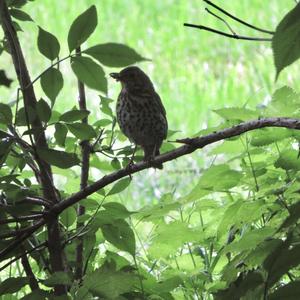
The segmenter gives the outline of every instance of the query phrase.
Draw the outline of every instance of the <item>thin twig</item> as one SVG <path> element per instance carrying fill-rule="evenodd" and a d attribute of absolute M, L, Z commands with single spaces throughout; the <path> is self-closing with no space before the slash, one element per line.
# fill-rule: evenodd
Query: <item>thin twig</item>
<path fill-rule="evenodd" d="M 248 27 L 258 31 L 272 35 L 275 33 L 272 31 L 266 30 L 253 25 L 248 23 L 241 19 L 236 17 L 220 7 L 208 0 L 202 0 L 205 2 L 209 5 L 213 7 L 229 17 L 234 20 Z"/>
<path fill-rule="evenodd" d="M 228 28 L 232 33 L 232 34 L 236 36 L 237 35 L 233 29 L 231 27 L 228 22 L 227 23 L 224 19 L 212 12 L 207 8 L 204 9 L 208 12 L 208 13 L 212 15 L 216 18 L 223 22 Z"/>
<path fill-rule="evenodd" d="M 188 23 L 184 23 L 184 26 L 189 27 L 195 28 L 215 33 L 226 37 L 240 40 L 259 41 L 271 41 L 273 40 L 269 38 L 251 37 L 229 34 L 215 29 L 201 25 L 190 24 Z"/>

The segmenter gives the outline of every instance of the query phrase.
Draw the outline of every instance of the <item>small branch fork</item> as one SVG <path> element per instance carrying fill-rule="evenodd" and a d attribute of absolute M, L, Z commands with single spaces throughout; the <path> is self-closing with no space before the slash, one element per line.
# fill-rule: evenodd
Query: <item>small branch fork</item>
<path fill-rule="evenodd" d="M 155 157 L 151 163 L 159 164 L 167 162 L 191 153 L 208 145 L 233 137 L 237 136 L 249 131 L 267 127 L 280 127 L 300 130 L 300 119 L 286 118 L 277 117 L 279 118 L 266 118 L 244 122 L 232 127 L 228 128 L 200 137 L 176 140 L 176 142 L 184 144 L 180 147 L 156 157 Z M 53 218 L 55 219 L 62 211 L 84 199 L 95 192 L 120 179 L 146 169 L 152 168 L 150 162 L 141 162 L 131 165 L 130 169 L 127 167 L 106 175 L 97 181 L 87 186 L 71 196 L 56 204 L 33 225 L 27 228 L 22 229 L 22 233 L 5 248 L 0 253 L 0 260 L 13 250 L 29 237 L 36 231 L 43 226 Z"/>
<path fill-rule="evenodd" d="M 189 27 L 195 28 L 211 32 L 230 38 L 242 40 L 257 41 L 272 41 L 272 38 L 252 37 L 237 35 L 232 29 L 229 25 L 224 19 L 212 12 L 207 8 L 205 10 L 210 14 L 224 23 L 231 32 L 233 34 L 231 34 L 211 28 L 206 26 L 187 23 L 184 23 L 184 26 Z M 202 0 L 206 3 L 231 19 L 245 26 L 257 31 L 261 32 L 265 34 L 274 35 L 274 32 L 272 31 L 257 27 L 233 15 L 224 9 L 218 6 L 212 2 L 208 0 Z"/>

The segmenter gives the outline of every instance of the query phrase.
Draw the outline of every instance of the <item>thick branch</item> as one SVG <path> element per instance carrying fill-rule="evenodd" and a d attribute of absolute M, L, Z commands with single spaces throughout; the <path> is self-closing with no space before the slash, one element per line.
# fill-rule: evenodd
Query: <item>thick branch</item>
<path fill-rule="evenodd" d="M 89 172 L 89 168 L 90 148 L 89 141 L 85 140 L 81 142 L 81 153 L 82 157 L 81 162 L 81 172 L 80 191 L 87 187 L 88 183 Z M 81 235 L 78 239 L 78 244 L 76 248 L 76 262 L 75 275 L 75 279 L 79 280 L 82 278 L 83 270 L 83 238 Z M 79 106 L 80 110 L 87 110 L 86 99 L 84 84 L 78 80 L 79 101 Z M 84 215 L 85 211 L 85 207 L 79 204 L 77 210 L 77 215 L 79 216 Z M 77 222 L 76 228 L 78 230 L 83 226 L 83 222 Z M 79 46 L 76 50 L 77 56 L 81 56 L 81 50 Z M 88 117 L 82 118 L 82 123 L 87 124 L 88 122 Z"/>
<path fill-rule="evenodd" d="M 293 129 L 300 129 L 300 119 L 282 118 L 266 118 L 242 123 L 238 125 L 201 137 L 178 140 L 178 141 L 187 145 L 185 145 L 156 157 L 153 161 L 153 163 L 158 164 L 173 160 L 184 155 L 191 153 L 210 144 L 229 138 L 240 135 L 248 131 L 266 127 L 283 127 Z M 100 189 L 122 178 L 151 167 L 151 165 L 147 162 L 141 162 L 131 166 L 131 168 L 124 168 L 105 176 L 99 180 L 54 206 L 50 211 L 56 214 L 60 213 L 67 208 L 90 195 Z"/>
<path fill-rule="evenodd" d="M 243 134 L 243 133 L 257 129 L 268 127 L 280 127 L 300 130 L 300 119 L 284 118 L 277 117 L 279 118 L 266 118 L 244 122 L 230 128 L 228 128 L 200 137 L 177 140 L 177 142 L 186 144 L 178 148 L 158 156 L 153 160 L 152 164 L 158 164 L 167 162 L 191 153 L 206 146 L 222 140 Z M 55 205 L 49 210 L 49 219 L 51 215 L 54 217 L 59 214 L 65 209 L 84 199 L 98 190 L 122 178 L 138 172 L 145 169 L 151 168 L 151 163 L 147 162 L 141 162 L 131 166 L 130 168 L 126 167 L 103 177 L 102 178 L 66 199 Z M 26 232 L 22 237 L 22 241 L 21 242 L 28 238 L 31 234 L 47 222 L 43 219 L 32 226 L 31 230 Z M 18 245 L 19 245 L 19 241 L 15 241 L 5 249 L 0 252 L 0 260 Z"/>

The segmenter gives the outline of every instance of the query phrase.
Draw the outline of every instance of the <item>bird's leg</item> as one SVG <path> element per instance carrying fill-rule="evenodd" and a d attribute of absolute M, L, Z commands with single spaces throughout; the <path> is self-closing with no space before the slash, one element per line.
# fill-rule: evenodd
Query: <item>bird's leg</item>
<path fill-rule="evenodd" d="M 132 166 L 134 163 L 134 158 L 137 147 L 136 143 L 135 146 L 129 162 L 126 167 L 126 169 L 130 171 Z M 132 178 L 131 174 L 130 173 L 129 176 L 131 180 Z"/>
<path fill-rule="evenodd" d="M 134 163 L 134 159 L 135 153 L 137 149 L 137 146 L 136 143 L 131 157 L 129 162 L 128 166 L 132 166 Z"/>

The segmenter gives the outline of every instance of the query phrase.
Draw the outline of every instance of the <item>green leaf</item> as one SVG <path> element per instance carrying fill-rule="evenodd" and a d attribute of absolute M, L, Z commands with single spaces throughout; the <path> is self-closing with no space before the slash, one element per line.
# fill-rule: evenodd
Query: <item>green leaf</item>
<path fill-rule="evenodd" d="M 254 132 L 251 135 L 251 145 L 256 147 L 268 145 L 275 142 L 279 141 L 292 136 L 293 135 L 293 131 L 289 129 L 283 128 L 265 128 L 261 129 L 258 129 Z"/>
<path fill-rule="evenodd" d="M 79 164 L 81 162 L 80 161 L 75 153 L 69 153 L 52 149 L 37 149 L 38 153 L 39 156 L 44 160 L 50 164 L 58 167 L 64 169 L 66 169 Z"/>
<path fill-rule="evenodd" d="M 114 184 L 110 191 L 108 192 L 107 196 L 119 193 L 127 188 L 131 182 L 131 180 L 128 176 L 127 178 L 122 179 L 118 181 L 118 182 Z"/>
<path fill-rule="evenodd" d="M 51 273 L 50 277 L 43 281 L 43 284 L 49 287 L 52 287 L 58 284 L 68 285 L 72 285 L 72 282 L 69 276 L 66 272 L 56 272 L 52 274 Z"/>
<path fill-rule="evenodd" d="M 67 127 L 70 132 L 76 137 L 81 140 L 88 140 L 93 138 L 97 136 L 96 132 L 95 131 L 92 126 L 89 125 L 84 123 L 70 123 L 72 124 L 67 124 Z"/>
<path fill-rule="evenodd" d="M 41 53 L 42 54 L 46 57 L 52 61 L 58 57 L 59 55 L 60 49 L 60 45 L 56 37 L 52 34 L 39 27 L 38 38 L 38 48 Z"/>
<path fill-rule="evenodd" d="M 300 108 L 299 109 L 300 98 L 298 93 L 297 93 L 291 88 L 287 86 L 283 86 L 275 91 L 272 96 L 272 100 L 268 105 L 266 111 L 263 115 L 272 117 L 277 116 L 282 116 L 286 117 L 299 116 L 299 112 Z"/>
<path fill-rule="evenodd" d="M 51 101 L 53 106 L 58 95 L 63 86 L 64 80 L 63 82 L 63 77 L 61 73 L 58 69 L 54 68 L 51 68 L 41 76 L 40 83 L 41 81 L 41 86 L 46 95 Z"/>
<path fill-rule="evenodd" d="M 0 86 L 3 86 L 10 87 L 10 86 L 12 82 L 12 80 L 7 77 L 5 72 L 4 70 L 0 70 Z"/>
<path fill-rule="evenodd" d="M 87 110 L 81 110 L 73 109 L 75 110 L 71 110 L 64 113 L 59 117 L 59 121 L 70 123 L 76 121 L 81 120 L 89 115 L 90 112 Z"/>
<path fill-rule="evenodd" d="M 54 136 L 58 144 L 58 145 L 63 147 L 65 146 L 65 142 L 68 130 L 66 126 L 66 125 L 60 123 L 56 123 L 55 126 L 55 131 Z"/>
<path fill-rule="evenodd" d="M 26 277 L 21 277 L 15 278 L 17 277 L 12 277 L 10 278 L 9 278 L 0 283 L 0 295 L 8 294 L 12 294 L 19 291 L 20 290 L 25 286 L 28 284 L 28 278 Z"/>
<path fill-rule="evenodd" d="M 299 171 L 300 169 L 300 160 L 298 157 L 298 151 L 290 149 L 291 150 L 288 150 L 281 152 L 279 157 L 275 163 L 274 164 L 275 167 L 277 168 L 281 168 L 285 170 L 295 170 Z"/>
<path fill-rule="evenodd" d="M 166 257 L 171 254 L 175 254 L 179 247 L 183 246 L 184 243 L 197 241 L 198 243 L 201 238 L 198 231 L 191 229 L 187 223 L 175 221 L 168 224 L 162 223 L 159 225 L 155 233 L 155 237 L 152 239 L 152 243 L 149 249 L 149 254 L 156 258 Z"/>
<path fill-rule="evenodd" d="M 103 206 L 107 212 L 108 213 L 112 216 L 113 216 L 113 219 L 124 219 L 128 217 L 133 213 L 129 211 L 128 211 L 126 207 L 120 203 L 114 202 L 110 202 L 103 205 Z"/>
<path fill-rule="evenodd" d="M 280 22 L 277 27 L 272 39 L 272 47 L 274 56 L 274 60 L 276 69 L 276 80 L 283 69 L 297 60 L 300 56 L 300 17 L 299 19 L 300 11 L 300 2 L 295 7 L 295 8 L 288 12 Z"/>
<path fill-rule="evenodd" d="M 38 116 L 41 121 L 46 123 L 50 120 L 51 116 L 51 109 L 46 101 L 42 99 L 40 99 L 37 103 L 37 108 L 36 106 Z"/>
<path fill-rule="evenodd" d="M 135 256 L 135 250 L 136 252 L 135 243 L 135 238 L 134 233 L 130 227 L 127 222 L 121 219 L 113 220 L 113 224 L 105 224 L 101 226 L 102 233 L 106 240 L 112 244 L 119 249 L 125 251 L 129 253 L 133 256 Z"/>
<path fill-rule="evenodd" d="M 222 164 L 224 165 L 219 165 L 213 166 L 203 172 L 203 174 L 199 181 L 198 186 L 198 188 L 211 190 L 214 191 L 222 191 L 227 190 L 236 186 L 240 181 L 242 177 L 242 173 L 241 172 L 230 169 L 228 165 Z"/>
<path fill-rule="evenodd" d="M 101 96 L 100 97 L 100 108 L 103 113 L 110 116 L 111 117 L 113 117 L 113 113 L 112 110 L 109 105 L 109 104 L 114 101 L 113 100 L 109 98 Z"/>
<path fill-rule="evenodd" d="M 72 226 L 75 222 L 77 217 L 76 211 L 73 207 L 69 207 L 69 208 L 64 210 L 60 215 L 60 220 L 64 226 L 68 228 L 68 227 Z"/>
<path fill-rule="evenodd" d="M 232 107 L 228 108 L 225 108 L 213 110 L 214 112 L 226 120 L 240 120 L 244 121 L 254 119 L 258 117 L 259 115 L 258 113 L 252 110 L 244 108 L 238 107 Z"/>
<path fill-rule="evenodd" d="M 24 107 L 23 107 L 19 109 L 17 113 L 16 124 L 20 126 L 26 126 L 27 124 L 27 119 L 26 112 Z M 31 106 L 27 106 L 27 110 L 28 120 L 31 125 L 36 118 L 36 112 Z"/>
<path fill-rule="evenodd" d="M 240 252 L 248 249 L 252 249 L 253 248 L 264 240 L 268 237 L 272 236 L 272 235 L 275 231 L 275 229 L 270 227 L 265 227 L 263 228 L 255 229 L 245 233 L 243 235 L 239 240 L 235 241 L 234 241 L 230 244 L 226 246 L 224 251 L 227 252 L 233 251 Z"/>
<path fill-rule="evenodd" d="M 70 28 L 68 35 L 68 41 L 69 51 L 71 52 L 76 48 L 79 46 L 88 39 L 88 37 L 92 34 L 95 29 L 97 25 L 97 13 L 95 5 L 93 5 L 85 11 L 74 20 Z"/>
<path fill-rule="evenodd" d="M 73 71 L 79 80 L 86 85 L 91 88 L 102 92 L 107 93 L 107 80 L 105 76 L 105 74 L 101 66 L 97 64 L 91 59 L 87 57 L 74 57 L 71 61 L 71 66 Z"/>
<path fill-rule="evenodd" d="M 111 67 L 123 67 L 148 59 L 146 59 L 141 56 L 133 49 L 125 45 L 116 43 L 108 43 L 104 44 L 99 44 L 88 49 L 83 52 L 91 56 L 97 60 L 102 64 Z"/>
<path fill-rule="evenodd" d="M 9 11 L 12 16 L 17 19 L 21 21 L 32 21 L 33 23 L 33 19 L 30 16 L 30 15 L 23 11 L 18 9 L 10 9 Z"/>
<path fill-rule="evenodd" d="M 78 299 L 86 299 L 87 292 L 90 291 L 96 295 L 100 298 L 111 299 L 124 299 L 122 298 L 117 298 L 122 294 L 132 291 L 134 286 L 138 285 L 138 279 L 136 275 L 129 272 L 123 271 L 117 271 L 110 269 L 102 270 L 104 269 L 99 269 L 87 275 L 83 282 L 82 288 L 79 291 L 78 295 Z"/>
<path fill-rule="evenodd" d="M 8 125 L 12 123 L 12 117 L 13 117 L 11 109 L 7 104 L 1 103 L 0 104 L 0 123 L 3 124 Z"/>

